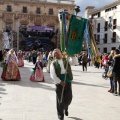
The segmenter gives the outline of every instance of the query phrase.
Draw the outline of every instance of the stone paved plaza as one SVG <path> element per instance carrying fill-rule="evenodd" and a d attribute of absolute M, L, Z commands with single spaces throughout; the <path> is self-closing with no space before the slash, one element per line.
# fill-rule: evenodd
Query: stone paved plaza
<path fill-rule="evenodd" d="M 47 73 L 45 67 L 44 70 L 45 82 L 32 82 L 29 80 L 31 73 L 31 68 L 33 68 L 34 67 L 32 63 L 29 63 L 25 61 L 25 67 L 21 68 L 20 67 L 21 77 L 22 77 L 21 81 L 4 81 L 0 80 L 0 120 L 58 120 L 57 116 L 56 107 L 56 101 L 55 86 L 53 82 L 50 77 L 49 73 Z M 88 67 L 88 71 L 83 72 L 81 66 L 72 66 L 72 68 L 74 76 L 73 85 L 72 84 L 73 90 L 73 100 L 71 105 L 70 106 L 69 111 L 69 115 L 67 118 L 65 115 L 65 120 L 120 120 L 120 96 L 114 96 L 114 95 L 107 92 L 109 88 L 109 80 L 104 80 L 101 76 L 103 69 L 97 69 L 92 66 Z M 2 68 L 0 68 L 0 75 L 2 71 Z"/>

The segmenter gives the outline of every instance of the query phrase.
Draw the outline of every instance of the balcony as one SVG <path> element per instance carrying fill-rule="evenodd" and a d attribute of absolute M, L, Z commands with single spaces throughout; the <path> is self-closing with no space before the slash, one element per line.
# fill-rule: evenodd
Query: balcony
<path fill-rule="evenodd" d="M 111 42 L 114 43 L 116 42 L 116 37 L 112 37 L 114 38 L 111 38 Z"/>
<path fill-rule="evenodd" d="M 107 43 L 107 38 L 104 38 L 103 41 L 103 43 Z"/>
<path fill-rule="evenodd" d="M 116 25 L 113 25 L 113 29 L 116 29 Z"/>
<path fill-rule="evenodd" d="M 99 33 L 100 32 L 100 28 L 97 28 L 97 32 Z"/>
<path fill-rule="evenodd" d="M 106 27 L 105 25 L 104 30 L 107 31 L 108 29 L 107 25 Z"/>
<path fill-rule="evenodd" d="M 96 40 L 95 41 L 97 45 L 100 44 L 99 40 L 100 39 Z"/>

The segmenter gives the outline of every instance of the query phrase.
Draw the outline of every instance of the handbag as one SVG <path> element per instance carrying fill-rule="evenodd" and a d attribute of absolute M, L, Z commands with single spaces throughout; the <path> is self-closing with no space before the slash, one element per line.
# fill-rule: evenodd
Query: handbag
<path fill-rule="evenodd" d="M 107 75 L 109 78 L 113 76 L 112 73 L 112 67 L 110 67 L 107 73 Z"/>

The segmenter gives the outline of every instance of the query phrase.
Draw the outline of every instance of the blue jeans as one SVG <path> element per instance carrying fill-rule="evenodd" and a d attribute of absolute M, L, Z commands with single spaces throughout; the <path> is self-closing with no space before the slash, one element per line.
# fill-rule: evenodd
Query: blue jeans
<path fill-rule="evenodd" d="M 110 77 L 110 85 L 112 90 L 114 90 L 114 82 L 113 77 Z"/>

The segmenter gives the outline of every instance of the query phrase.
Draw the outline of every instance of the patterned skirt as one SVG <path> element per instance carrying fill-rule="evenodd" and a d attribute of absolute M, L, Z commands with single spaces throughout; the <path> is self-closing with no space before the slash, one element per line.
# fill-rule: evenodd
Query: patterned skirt
<path fill-rule="evenodd" d="M 20 80 L 21 79 L 19 69 L 17 65 L 17 64 L 11 62 L 10 61 L 7 65 L 5 70 L 3 70 L 1 77 L 3 80 Z"/>
<path fill-rule="evenodd" d="M 30 80 L 36 82 L 43 82 L 44 81 L 44 77 L 43 72 L 41 69 L 36 69 L 35 72 L 35 74 L 33 74 L 30 76 Z"/>
<path fill-rule="evenodd" d="M 24 66 L 24 62 L 21 56 L 18 60 L 18 65 L 19 67 L 23 67 Z"/>

